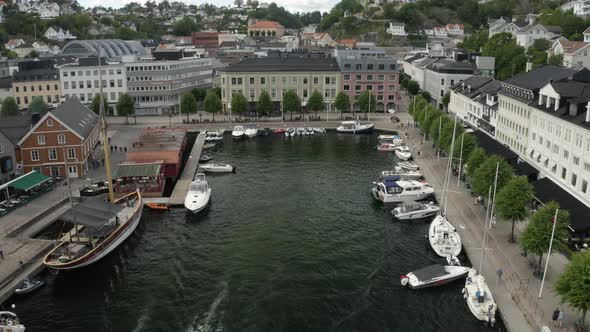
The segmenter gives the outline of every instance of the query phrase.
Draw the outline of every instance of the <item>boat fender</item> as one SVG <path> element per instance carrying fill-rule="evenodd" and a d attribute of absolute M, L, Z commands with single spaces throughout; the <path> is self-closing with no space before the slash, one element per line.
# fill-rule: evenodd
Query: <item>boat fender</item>
<path fill-rule="evenodd" d="M 409 279 L 406 275 L 402 275 L 400 279 L 401 283 L 402 286 L 406 286 L 408 284 L 409 280 Z"/>

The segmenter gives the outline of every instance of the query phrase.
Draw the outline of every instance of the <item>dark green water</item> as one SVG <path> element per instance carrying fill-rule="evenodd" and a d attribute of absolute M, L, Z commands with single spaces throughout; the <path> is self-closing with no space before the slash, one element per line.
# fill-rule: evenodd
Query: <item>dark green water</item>
<path fill-rule="evenodd" d="M 227 137 L 221 149 L 211 154 L 220 162 L 228 162 L 239 166 L 236 174 L 207 177 L 213 191 L 210 207 L 196 217 L 179 208 L 163 213 L 145 210 L 141 224 L 133 236 L 114 253 L 97 264 L 79 271 L 46 276 L 47 286 L 29 297 L 9 300 L 17 305 L 16 311 L 30 331 L 489 331 L 472 316 L 461 294 L 462 282 L 438 288 L 413 291 L 400 286 L 399 275 L 441 261 L 431 250 L 424 237 L 428 228 L 427 222 L 406 222 L 392 221 L 389 210 L 371 200 L 369 189 L 381 170 L 391 168 L 392 154 L 376 152 L 377 136 L 327 134 L 322 136 L 292 138 L 287 140 L 280 136 L 233 142 Z M 500 322 L 493 331 L 505 330 Z"/>

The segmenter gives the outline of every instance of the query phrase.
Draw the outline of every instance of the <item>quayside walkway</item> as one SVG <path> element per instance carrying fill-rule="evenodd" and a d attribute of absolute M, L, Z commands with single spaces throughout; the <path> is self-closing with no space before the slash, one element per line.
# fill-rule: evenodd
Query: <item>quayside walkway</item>
<path fill-rule="evenodd" d="M 201 132 L 197 137 L 194 144 L 181 176 L 178 180 L 172 193 L 168 201 L 168 205 L 176 206 L 179 205 L 183 205 L 185 197 L 188 191 L 189 186 L 193 179 L 198 166 L 199 161 L 205 141 L 206 136 L 204 132 Z"/>

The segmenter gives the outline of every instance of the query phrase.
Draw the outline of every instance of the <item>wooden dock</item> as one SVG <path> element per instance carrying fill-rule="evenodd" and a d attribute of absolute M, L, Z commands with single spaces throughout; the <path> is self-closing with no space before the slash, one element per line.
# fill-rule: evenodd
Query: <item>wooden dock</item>
<path fill-rule="evenodd" d="M 168 205 L 176 206 L 184 204 L 184 200 L 186 195 L 188 191 L 189 186 L 193 179 L 197 169 L 199 161 L 205 141 L 206 136 L 204 132 L 201 132 L 197 137 L 194 144 L 181 176 L 178 180 L 172 193 L 168 201 Z"/>

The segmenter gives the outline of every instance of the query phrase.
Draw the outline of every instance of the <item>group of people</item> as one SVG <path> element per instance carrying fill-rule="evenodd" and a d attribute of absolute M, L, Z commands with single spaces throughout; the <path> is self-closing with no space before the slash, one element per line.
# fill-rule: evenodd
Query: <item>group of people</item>
<path fill-rule="evenodd" d="M 558 306 L 553 313 L 552 318 L 554 327 L 562 327 L 562 324 L 565 317 L 565 314 L 563 310 L 561 310 Z"/>

